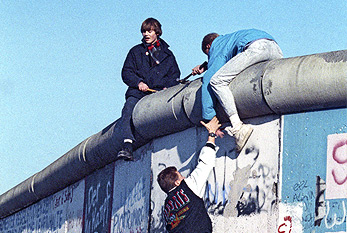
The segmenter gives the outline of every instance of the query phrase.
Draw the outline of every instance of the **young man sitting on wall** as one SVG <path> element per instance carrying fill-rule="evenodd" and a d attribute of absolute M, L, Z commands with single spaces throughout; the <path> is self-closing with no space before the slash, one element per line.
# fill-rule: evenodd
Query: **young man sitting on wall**
<path fill-rule="evenodd" d="M 122 115 L 120 121 L 121 128 L 120 131 L 122 135 L 123 143 L 122 148 L 118 154 L 118 159 L 133 160 L 133 142 L 136 140 L 133 134 L 132 115 L 133 110 L 138 101 L 145 96 L 150 94 L 178 84 L 178 80 L 180 76 L 180 71 L 174 55 L 170 49 L 169 51 L 169 45 L 161 38 L 162 32 L 161 25 L 159 21 L 153 18 L 148 18 L 141 24 L 142 43 L 135 46 L 130 50 L 123 65 L 122 74 L 122 80 L 128 87 L 126 94 L 126 101 L 122 110 Z"/>
<path fill-rule="evenodd" d="M 215 139 L 216 135 L 215 134 L 221 125 L 215 116 L 211 121 L 207 123 L 201 122 L 209 132 L 208 140 L 200 153 L 198 163 L 196 167 L 186 179 L 177 171 L 176 167 L 168 167 L 160 172 L 157 178 L 160 187 L 167 195 L 164 207 L 164 216 L 166 223 L 166 229 L 170 232 L 188 233 L 197 232 L 201 233 L 212 232 L 212 224 L 204 204 L 202 197 L 205 191 L 204 186 L 210 173 L 215 165 L 216 153 Z"/>

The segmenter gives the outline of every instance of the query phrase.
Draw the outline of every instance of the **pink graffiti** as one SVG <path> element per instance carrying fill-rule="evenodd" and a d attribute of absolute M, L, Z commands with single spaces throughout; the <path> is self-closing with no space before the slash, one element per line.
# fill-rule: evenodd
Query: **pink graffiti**
<path fill-rule="evenodd" d="M 290 216 L 286 216 L 285 218 L 284 216 L 284 221 L 287 222 L 291 223 L 287 225 L 287 223 L 282 223 L 278 228 L 278 233 L 291 233 L 292 227 L 292 218 Z M 286 230 L 282 230 L 283 226 L 285 229 Z M 288 229 L 288 225 L 289 227 L 289 231 L 287 231 Z"/>
<path fill-rule="evenodd" d="M 346 160 L 342 160 L 342 158 L 338 158 L 336 151 L 341 147 L 345 145 L 347 145 L 347 140 L 345 141 L 341 141 L 336 144 L 333 149 L 333 157 L 336 162 L 340 164 L 343 164 L 347 162 L 347 155 L 345 159 Z"/>
<path fill-rule="evenodd" d="M 339 142 L 334 146 L 333 151 L 333 158 L 337 163 L 342 164 L 347 163 L 347 155 L 345 159 L 346 160 L 344 160 L 338 156 L 337 155 L 337 150 L 342 147 L 346 145 L 347 145 L 347 140 L 344 140 Z M 339 185 L 340 185 L 344 184 L 347 180 L 347 175 L 342 179 L 339 178 L 335 171 L 335 169 L 332 170 L 332 175 L 334 179 L 335 182 Z"/>
<path fill-rule="evenodd" d="M 339 185 L 340 185 L 344 184 L 347 180 L 347 174 L 345 178 L 341 180 L 336 176 L 335 171 L 333 168 L 332 173 L 333 177 L 335 182 Z"/>

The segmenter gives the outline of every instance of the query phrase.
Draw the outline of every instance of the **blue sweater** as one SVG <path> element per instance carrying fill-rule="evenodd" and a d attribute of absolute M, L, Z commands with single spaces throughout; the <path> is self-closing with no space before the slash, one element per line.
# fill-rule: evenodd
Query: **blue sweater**
<path fill-rule="evenodd" d="M 268 39 L 275 40 L 272 36 L 265 32 L 260 30 L 254 29 L 243 30 L 237 31 L 233 33 L 219 36 L 212 42 L 211 47 L 209 51 L 208 58 L 208 69 L 203 77 L 202 94 L 202 115 L 203 119 L 210 120 L 216 115 L 216 113 L 213 106 L 216 101 L 214 94 L 209 84 L 210 80 L 215 73 L 225 64 L 232 58 L 238 54 L 244 51 L 245 46 L 250 42 L 260 39 L 266 38 Z"/>

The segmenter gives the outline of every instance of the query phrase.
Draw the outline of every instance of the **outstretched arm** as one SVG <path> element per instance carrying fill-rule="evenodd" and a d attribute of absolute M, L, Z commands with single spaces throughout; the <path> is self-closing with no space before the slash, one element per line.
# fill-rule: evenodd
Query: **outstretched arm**
<path fill-rule="evenodd" d="M 211 136 L 211 134 L 216 134 L 217 130 L 220 128 L 221 124 L 220 125 L 219 121 L 216 116 L 210 121 L 211 122 L 205 123 L 202 121 L 199 122 L 206 128 L 209 133 L 208 141 L 206 142 L 210 142 L 214 144 L 215 142 L 215 137 Z"/>
<path fill-rule="evenodd" d="M 193 170 L 189 177 L 186 178 L 185 181 L 190 189 L 197 195 L 202 198 L 204 189 L 203 188 L 205 184 L 210 173 L 215 165 L 216 151 L 215 145 L 214 143 L 216 138 L 209 135 L 206 145 L 202 149 L 200 153 L 197 167 Z M 207 123 L 201 122 L 201 123 L 210 133 L 214 133 L 218 130 L 221 125 L 215 116 L 211 121 Z"/>

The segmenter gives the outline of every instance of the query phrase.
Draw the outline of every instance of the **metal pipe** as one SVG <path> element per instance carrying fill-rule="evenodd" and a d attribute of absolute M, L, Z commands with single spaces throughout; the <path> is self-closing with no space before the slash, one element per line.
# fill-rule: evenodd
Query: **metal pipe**
<path fill-rule="evenodd" d="M 238 75 L 230 85 L 241 117 L 246 118 L 255 117 L 270 114 L 283 114 L 303 111 L 347 107 L 347 50 L 283 59 L 255 64 Z M 88 138 L 41 171 L 0 196 L 0 218 L 3 218 L 82 179 L 96 170 L 116 160 L 116 155 L 120 148 L 122 143 L 119 132 L 118 119 L 98 133 Z M 133 113 L 133 122 L 135 127 L 136 149 L 154 138 L 173 133 L 198 125 L 201 118 L 201 80 L 198 79 L 190 83 L 183 84 L 152 94 L 141 99 L 136 106 Z M 221 106 L 217 106 L 218 118 L 225 119 Z"/>

